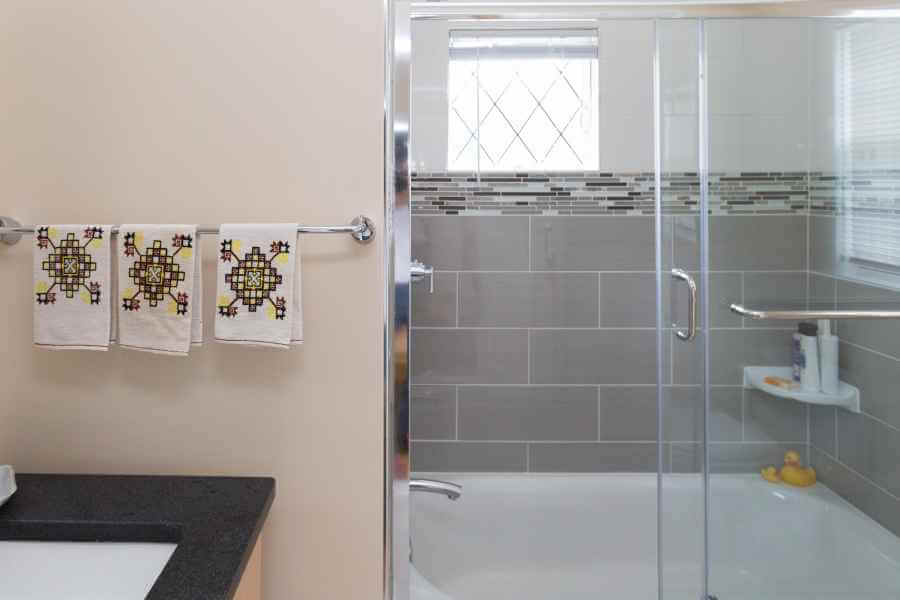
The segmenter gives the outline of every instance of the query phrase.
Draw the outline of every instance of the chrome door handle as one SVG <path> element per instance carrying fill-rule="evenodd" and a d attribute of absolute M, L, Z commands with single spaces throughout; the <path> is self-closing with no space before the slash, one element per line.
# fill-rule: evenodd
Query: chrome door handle
<path fill-rule="evenodd" d="M 410 265 L 410 276 L 413 281 L 418 281 L 427 276 L 430 278 L 430 284 L 429 293 L 434 293 L 434 269 L 425 265 L 421 262 L 417 260 L 413 260 Z"/>
<path fill-rule="evenodd" d="M 688 310 L 688 324 L 687 331 L 676 329 L 675 334 L 681 341 L 692 341 L 696 336 L 697 310 L 697 286 L 694 280 L 686 271 L 674 267 L 671 272 L 673 278 L 683 281 L 687 284 L 689 293 Z"/>

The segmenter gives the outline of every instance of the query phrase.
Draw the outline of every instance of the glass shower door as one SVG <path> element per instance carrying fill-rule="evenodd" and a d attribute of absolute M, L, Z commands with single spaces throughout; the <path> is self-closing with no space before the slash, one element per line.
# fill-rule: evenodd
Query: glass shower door
<path fill-rule="evenodd" d="M 704 222 L 701 218 L 701 102 L 698 60 L 700 49 L 700 21 L 694 19 L 656 20 L 655 101 L 656 161 L 655 170 L 659 234 L 657 239 L 658 265 L 660 366 L 658 437 L 660 450 L 658 535 L 660 599 L 694 600 L 703 594 L 704 576 L 705 493 L 703 471 L 705 431 L 703 378 L 706 334 L 701 253 Z"/>
<path fill-rule="evenodd" d="M 705 22 L 710 169 L 709 264 L 710 297 L 709 378 L 709 594 L 722 599 L 900 598 L 900 406 L 896 391 L 900 382 L 900 319 L 840 318 L 840 311 L 856 311 L 855 317 L 871 317 L 871 311 L 900 310 L 900 223 L 897 210 L 900 183 L 900 24 L 893 20 L 737 19 Z M 823 336 L 797 348 L 792 340 L 802 321 L 806 332 Z M 803 365 L 802 383 L 792 383 L 792 362 Z M 824 376 L 836 373 L 842 383 L 828 382 Z"/>
<path fill-rule="evenodd" d="M 411 597 L 466 600 L 622 597 L 631 600 L 657 600 L 661 597 L 696 600 L 703 591 L 703 322 L 700 249 L 698 20 L 596 19 L 587 17 L 568 22 L 421 19 L 411 24 L 411 255 L 433 270 L 433 277 L 411 285 L 410 373 Z M 435 493 L 434 479 L 463 486 L 460 498 Z"/>

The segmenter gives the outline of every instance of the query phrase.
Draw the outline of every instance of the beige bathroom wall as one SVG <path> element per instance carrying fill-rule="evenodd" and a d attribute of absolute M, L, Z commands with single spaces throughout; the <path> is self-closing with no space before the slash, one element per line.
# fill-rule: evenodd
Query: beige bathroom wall
<path fill-rule="evenodd" d="M 329 2 L 202 0 L 4 0 L 0 5 L 0 212 L 28 223 L 294 221 L 336 225 L 364 212 L 382 225 L 383 10 L 381 1 Z M 268 475 L 278 478 L 278 494 L 266 527 L 264 587 L 267 600 L 302 598 L 364 599 L 380 597 L 382 541 L 382 283 L 380 242 L 361 247 L 346 236 L 306 236 L 301 240 L 306 345 L 288 352 L 208 343 L 183 359 L 113 349 L 108 353 L 38 351 L 31 347 L 33 297 L 29 240 L 0 251 L 2 306 L 0 310 L 0 463 L 13 463 L 19 471 Z M 207 340 L 212 336 L 217 241 L 209 237 L 202 242 L 206 296 L 203 303 Z"/>

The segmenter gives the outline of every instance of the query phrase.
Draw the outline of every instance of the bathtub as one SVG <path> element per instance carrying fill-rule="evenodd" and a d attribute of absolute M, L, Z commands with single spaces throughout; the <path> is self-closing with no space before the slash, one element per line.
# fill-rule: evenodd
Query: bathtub
<path fill-rule="evenodd" d="M 456 503 L 434 494 L 412 494 L 410 600 L 523 600 L 620 598 L 624 600 L 654 600 L 658 598 L 657 539 L 657 480 L 655 474 L 527 475 L 416 473 L 417 477 L 444 479 L 464 485 L 464 493 Z M 714 475 L 711 481 L 710 528 L 710 592 L 722 600 L 897 600 L 900 596 L 900 540 L 821 484 L 803 490 L 769 484 L 756 475 Z M 662 532 L 663 563 L 662 584 L 665 600 L 697 600 L 702 592 L 703 481 L 696 475 L 665 475 Z"/>

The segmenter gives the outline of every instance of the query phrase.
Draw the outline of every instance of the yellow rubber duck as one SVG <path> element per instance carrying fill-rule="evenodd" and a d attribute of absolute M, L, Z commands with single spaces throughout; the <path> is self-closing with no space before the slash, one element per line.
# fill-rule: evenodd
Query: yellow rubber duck
<path fill-rule="evenodd" d="M 816 484 L 816 471 L 811 467 L 803 467 L 801 463 L 799 454 L 794 451 L 789 451 L 785 454 L 784 461 L 784 465 L 779 472 L 774 466 L 769 466 L 761 470 L 761 474 L 764 479 L 773 483 L 782 483 L 798 487 L 806 487 Z"/>

